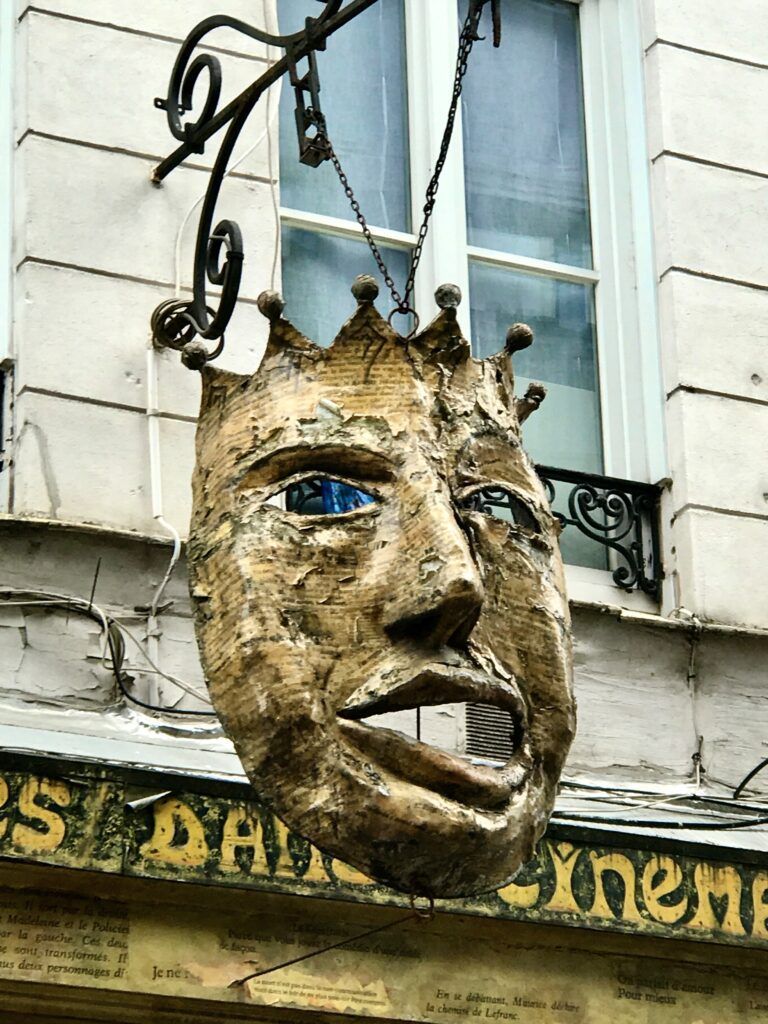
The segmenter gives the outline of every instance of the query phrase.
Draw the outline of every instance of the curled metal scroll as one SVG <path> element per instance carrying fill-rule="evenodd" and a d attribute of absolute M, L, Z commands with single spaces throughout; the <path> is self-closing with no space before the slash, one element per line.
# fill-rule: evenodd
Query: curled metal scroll
<path fill-rule="evenodd" d="M 658 597 L 662 575 L 661 571 L 658 526 L 659 490 L 654 486 L 625 480 L 539 466 L 537 470 L 551 504 L 555 503 L 557 495 L 556 483 L 568 484 L 567 513 L 555 510 L 554 514 L 564 527 L 571 526 L 596 543 L 613 552 L 618 563 L 611 573 L 616 585 L 628 591 L 638 589 L 654 597 Z"/>
<path fill-rule="evenodd" d="M 190 154 L 201 154 L 212 135 L 227 126 L 214 164 L 201 211 L 195 248 L 192 299 L 167 300 L 158 306 L 151 317 L 154 344 L 182 351 L 185 364 L 196 370 L 222 353 L 224 332 L 234 311 L 241 279 L 244 254 L 241 230 L 233 219 L 222 219 L 214 226 L 216 207 L 235 144 L 254 107 L 267 88 L 288 71 L 300 104 L 305 91 L 317 98 L 316 66 L 312 58 L 315 49 L 323 49 L 328 36 L 378 1 L 369 0 L 322 0 L 324 8 L 317 18 L 307 18 L 303 29 L 288 35 L 273 34 L 226 15 L 216 15 L 203 20 L 191 31 L 180 48 L 170 79 L 167 97 L 155 99 L 155 106 L 166 111 L 170 133 L 182 144 L 153 170 L 152 180 L 157 185 Z M 229 28 L 268 46 L 284 49 L 285 55 L 220 111 L 222 71 L 219 59 L 211 53 L 193 55 L 196 48 L 208 34 L 218 28 Z M 309 106 L 305 120 L 305 138 L 300 140 L 301 157 L 313 147 L 306 134 L 319 110 Z M 199 116 L 186 120 L 208 80 Z M 302 78 L 297 74 L 297 63 L 310 57 L 310 72 Z M 220 289 L 214 309 L 209 303 L 208 286 Z M 219 341 L 210 351 L 197 339 Z M 312 159 L 315 164 L 325 158 L 312 150 Z"/>

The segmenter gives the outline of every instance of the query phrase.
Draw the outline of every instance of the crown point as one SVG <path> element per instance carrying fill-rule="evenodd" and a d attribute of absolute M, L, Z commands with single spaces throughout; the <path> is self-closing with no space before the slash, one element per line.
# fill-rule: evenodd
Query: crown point
<path fill-rule="evenodd" d="M 358 303 L 371 303 L 375 300 L 379 293 L 379 287 L 375 279 L 369 275 L 358 275 L 353 282 L 351 289 L 352 294 Z"/>
<path fill-rule="evenodd" d="M 462 295 L 460 288 L 456 285 L 452 284 L 441 284 L 435 292 L 435 299 L 437 306 L 441 309 L 455 309 L 461 303 Z"/>
<path fill-rule="evenodd" d="M 512 353 L 526 349 L 533 343 L 534 337 L 533 331 L 529 325 L 522 323 L 515 323 L 507 330 L 505 345 L 507 352 Z"/>
<path fill-rule="evenodd" d="M 281 295 L 274 291 L 268 290 L 262 292 L 257 299 L 257 305 L 260 312 L 271 322 L 280 319 L 285 303 Z"/>
<path fill-rule="evenodd" d="M 181 355 L 182 362 L 188 369 L 195 370 L 202 370 L 206 363 L 208 357 L 208 353 L 204 344 L 199 339 L 195 339 L 186 343 L 183 347 Z"/>

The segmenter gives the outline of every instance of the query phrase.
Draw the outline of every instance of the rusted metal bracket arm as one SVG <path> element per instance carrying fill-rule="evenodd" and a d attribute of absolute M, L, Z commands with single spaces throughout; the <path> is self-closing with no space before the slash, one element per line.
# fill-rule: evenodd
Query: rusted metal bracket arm
<path fill-rule="evenodd" d="M 239 135 L 262 94 L 288 72 L 295 93 L 300 162 L 313 167 L 332 158 L 344 185 L 344 177 L 328 138 L 320 102 L 320 88 L 315 52 L 324 49 L 328 38 L 378 1 L 369 0 L 317 0 L 325 5 L 319 17 L 306 19 L 303 30 L 287 35 L 274 34 L 224 14 L 203 19 L 184 40 L 173 68 L 166 98 L 155 98 L 155 107 L 165 110 L 171 134 L 182 144 L 152 170 L 151 180 L 157 185 L 191 154 L 202 154 L 210 137 L 224 130 L 202 207 L 195 249 L 192 300 L 173 298 L 160 304 L 151 318 L 154 344 L 179 350 L 187 367 L 198 369 L 221 353 L 224 342 L 223 336 L 236 304 L 244 255 L 240 229 L 235 221 L 223 218 L 214 228 L 214 215 L 222 184 Z M 193 54 L 208 34 L 219 28 L 229 28 L 262 43 L 282 49 L 285 55 L 218 112 L 222 78 L 220 61 L 212 53 Z M 442 148 L 447 150 L 466 63 L 485 5 L 491 2 L 495 45 L 500 41 L 500 0 L 468 0 L 468 14 L 461 36 L 454 98 Z M 409 311 L 408 299 L 435 198 L 445 154 L 443 150 L 428 188 L 424 221 L 411 265 L 405 295 L 398 303 L 399 312 Z M 182 118 L 192 110 L 195 88 L 205 73 L 208 87 L 199 118 L 183 124 Z M 208 306 L 207 285 L 220 288 L 216 310 Z M 200 339 L 218 341 L 210 351 Z M 299 71 L 298 64 L 306 59 L 307 71 Z M 376 257 L 389 284 L 388 271 Z M 358 219 L 365 230 L 365 222 L 358 210 Z M 375 257 L 378 252 L 368 237 Z"/>
<path fill-rule="evenodd" d="M 199 23 L 182 45 L 171 76 L 167 98 L 155 98 L 155 106 L 166 111 L 171 132 L 182 144 L 152 170 L 152 181 L 158 184 L 173 170 L 193 153 L 202 153 L 206 142 L 226 125 L 245 107 L 251 109 L 265 91 L 300 61 L 319 49 L 324 49 L 327 38 L 374 4 L 379 0 L 352 0 L 342 10 L 342 0 L 329 0 L 323 13 L 316 19 L 308 19 L 303 31 L 284 36 L 268 33 L 226 15 L 212 16 Z M 218 59 L 209 54 L 200 55 L 190 64 L 191 54 L 209 32 L 222 27 L 231 28 L 268 45 L 284 49 L 287 53 L 219 112 L 214 114 L 220 93 L 221 71 Z M 181 125 L 181 114 L 190 110 L 193 87 L 205 67 L 209 71 L 209 92 L 200 118 L 192 124 Z"/>
<path fill-rule="evenodd" d="M 469 18 L 474 30 L 476 39 L 482 39 L 476 32 L 486 3 L 491 3 L 491 8 L 493 35 L 493 44 L 497 49 L 500 45 L 501 39 L 501 0 L 470 0 L 469 14 Z"/>
<path fill-rule="evenodd" d="M 307 18 L 303 30 L 287 35 L 273 34 L 226 15 L 215 15 L 200 22 L 183 42 L 171 75 L 167 97 L 154 99 L 156 108 L 165 110 L 171 134 L 182 144 L 153 170 L 151 180 L 157 185 L 191 154 L 202 154 L 210 137 L 226 128 L 211 174 L 200 217 L 194 259 L 192 300 L 176 298 L 162 302 L 152 314 L 152 328 L 154 344 L 179 350 L 187 367 L 198 369 L 222 352 L 225 332 L 237 300 L 244 254 L 241 232 L 234 220 L 222 219 L 214 228 L 214 215 L 222 184 L 237 140 L 252 111 L 264 92 L 288 72 L 296 95 L 300 160 L 315 167 L 329 156 L 318 128 L 322 123 L 315 51 L 325 49 L 326 39 L 378 1 L 369 0 L 320 0 L 325 6 L 318 18 Z M 193 58 L 194 51 L 212 30 L 227 27 L 258 41 L 285 50 L 284 56 L 217 113 L 222 78 L 220 61 L 208 52 Z M 199 118 L 184 124 L 181 118 L 192 110 L 194 89 L 204 72 L 208 79 L 208 89 Z M 208 306 L 207 284 L 220 288 L 216 310 Z M 301 76 L 296 65 L 306 58 L 309 62 L 309 70 Z M 218 341 L 210 351 L 201 339 Z"/>

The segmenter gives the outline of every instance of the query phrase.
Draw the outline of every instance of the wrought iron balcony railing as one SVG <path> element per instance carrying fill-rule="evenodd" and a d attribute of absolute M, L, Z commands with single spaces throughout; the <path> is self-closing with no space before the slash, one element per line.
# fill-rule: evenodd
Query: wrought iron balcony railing
<path fill-rule="evenodd" d="M 537 465 L 537 471 L 545 486 L 553 511 L 564 527 L 561 543 L 566 562 L 610 570 L 617 586 L 627 591 L 640 590 L 657 600 L 662 576 L 659 536 L 659 511 L 660 489 L 654 485 Z"/>

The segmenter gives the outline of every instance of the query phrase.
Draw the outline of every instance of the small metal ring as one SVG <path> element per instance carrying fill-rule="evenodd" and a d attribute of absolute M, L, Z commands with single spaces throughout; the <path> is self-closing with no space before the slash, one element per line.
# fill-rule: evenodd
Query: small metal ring
<path fill-rule="evenodd" d="M 398 307 L 394 307 L 390 312 L 387 318 L 387 323 L 392 327 L 392 319 L 395 314 L 405 315 L 412 315 L 414 319 L 414 327 L 408 334 L 404 336 L 407 340 L 413 337 L 419 329 L 420 319 L 417 313 L 413 310 L 402 311 Z"/>
<path fill-rule="evenodd" d="M 422 898 L 428 900 L 428 909 L 425 910 L 417 908 L 416 901 L 419 897 L 412 894 L 409 898 L 411 909 L 416 916 L 422 920 L 431 921 L 435 917 L 434 904 L 434 898 L 430 896 Z"/>

